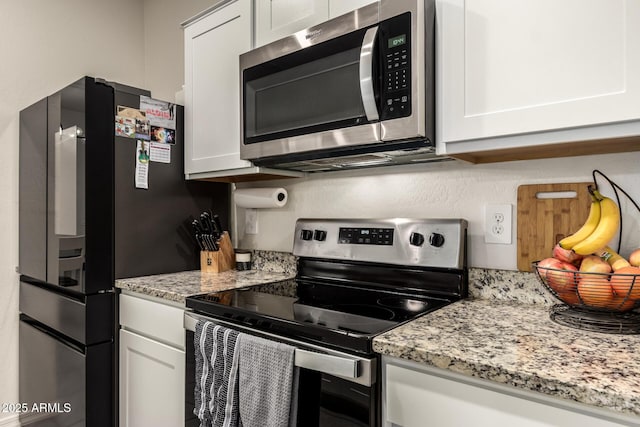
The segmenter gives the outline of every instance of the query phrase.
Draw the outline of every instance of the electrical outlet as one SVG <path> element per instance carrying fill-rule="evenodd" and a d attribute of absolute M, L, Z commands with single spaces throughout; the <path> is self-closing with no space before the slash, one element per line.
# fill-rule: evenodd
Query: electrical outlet
<path fill-rule="evenodd" d="M 485 243 L 498 244 L 512 244 L 512 204 L 489 204 L 485 206 Z"/>
<path fill-rule="evenodd" d="M 258 218 L 257 209 L 247 208 L 245 211 L 245 234 L 254 234 L 252 235 L 258 234 Z"/>

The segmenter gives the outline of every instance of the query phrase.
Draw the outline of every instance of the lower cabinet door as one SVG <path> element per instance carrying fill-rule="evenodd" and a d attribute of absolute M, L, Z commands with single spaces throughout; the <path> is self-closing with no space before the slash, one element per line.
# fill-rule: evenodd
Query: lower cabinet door
<path fill-rule="evenodd" d="M 119 418 L 121 427 L 136 427 L 140 426 L 171 427 L 184 425 L 184 390 L 185 352 L 175 348 L 125 330 L 120 330 L 120 343 L 119 347 L 120 365 L 119 372 L 120 388 L 120 397 Z"/>
<path fill-rule="evenodd" d="M 385 379 L 386 401 L 384 427 L 423 427 L 428 425 L 440 427 L 456 427 L 463 426 L 486 427 L 549 427 L 566 426 L 615 427 L 638 424 L 627 424 L 601 418 L 585 406 L 550 398 L 544 399 L 548 404 L 464 383 L 451 379 L 387 363 Z"/>

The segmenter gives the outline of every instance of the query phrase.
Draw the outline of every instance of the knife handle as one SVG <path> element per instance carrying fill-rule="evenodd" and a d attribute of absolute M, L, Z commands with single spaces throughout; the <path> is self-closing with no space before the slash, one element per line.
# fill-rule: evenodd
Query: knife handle
<path fill-rule="evenodd" d="M 215 231 L 216 231 L 221 235 L 223 234 L 223 230 L 219 216 L 216 214 L 214 215 L 213 216 L 213 223 Z"/>

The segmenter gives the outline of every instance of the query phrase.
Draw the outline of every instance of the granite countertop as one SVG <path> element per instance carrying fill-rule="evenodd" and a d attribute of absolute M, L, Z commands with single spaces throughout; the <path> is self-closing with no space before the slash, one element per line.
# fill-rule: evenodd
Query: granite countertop
<path fill-rule="evenodd" d="M 115 284 L 117 288 L 180 303 L 184 303 L 187 296 L 227 290 L 270 283 L 286 281 L 294 278 L 296 274 L 295 257 L 286 253 L 263 251 L 253 251 L 252 260 L 254 269 L 245 271 L 230 270 L 220 273 L 206 273 L 199 270 L 145 276 L 116 280 Z"/>
<path fill-rule="evenodd" d="M 590 332 L 559 325 L 549 319 L 548 306 L 493 299 L 469 299 L 454 303 L 374 338 L 374 350 L 382 354 L 402 358 L 468 375 L 551 395 L 632 415 L 640 415 L 640 336 Z"/>
<path fill-rule="evenodd" d="M 255 270 L 241 271 L 231 270 L 220 273 L 207 273 L 196 270 L 175 273 L 146 276 L 116 280 L 115 286 L 120 289 L 127 290 L 172 301 L 183 303 L 187 296 L 227 290 L 293 279 L 294 275 L 286 273 L 270 272 Z"/>

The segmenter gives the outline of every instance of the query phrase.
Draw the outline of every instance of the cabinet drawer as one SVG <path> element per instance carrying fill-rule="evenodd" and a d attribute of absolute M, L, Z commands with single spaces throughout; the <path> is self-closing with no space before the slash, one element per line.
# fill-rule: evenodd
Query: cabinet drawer
<path fill-rule="evenodd" d="M 120 312 L 120 325 L 124 328 L 163 342 L 170 344 L 184 350 L 185 333 L 183 327 L 183 309 L 153 301 L 128 295 L 119 294 Z"/>

